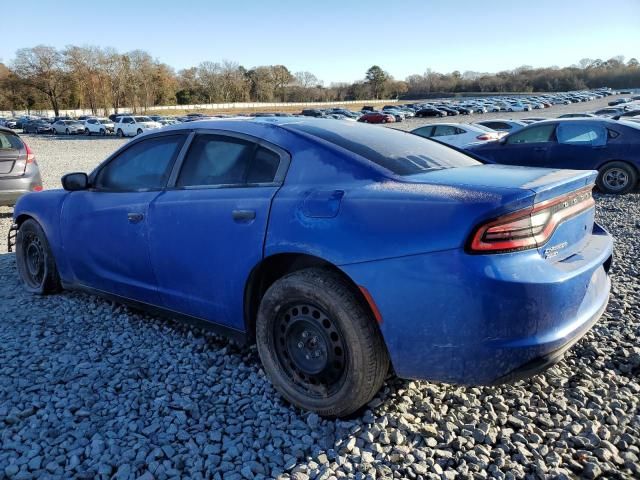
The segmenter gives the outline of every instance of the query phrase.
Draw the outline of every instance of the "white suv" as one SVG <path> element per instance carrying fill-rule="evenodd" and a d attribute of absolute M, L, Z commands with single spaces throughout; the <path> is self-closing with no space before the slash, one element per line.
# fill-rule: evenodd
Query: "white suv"
<path fill-rule="evenodd" d="M 115 131 L 118 137 L 131 136 L 135 136 L 149 130 L 161 128 L 163 126 L 159 123 L 154 121 L 146 116 L 125 116 L 119 117 L 115 127 Z"/>
<path fill-rule="evenodd" d="M 114 132 L 114 123 L 110 120 L 106 118 L 100 118 L 92 117 L 84 121 L 85 134 L 87 135 L 98 134 L 104 136 L 110 134 Z"/>

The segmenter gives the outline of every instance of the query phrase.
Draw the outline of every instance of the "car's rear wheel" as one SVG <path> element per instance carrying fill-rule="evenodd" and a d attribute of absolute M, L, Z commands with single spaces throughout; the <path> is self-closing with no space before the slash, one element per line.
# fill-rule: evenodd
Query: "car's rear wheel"
<path fill-rule="evenodd" d="M 100 132 L 101 136 L 106 136 L 106 131 L 105 129 L 101 129 Z"/>
<path fill-rule="evenodd" d="M 117 132 L 117 136 L 121 138 L 124 137 L 123 131 L 120 129 L 118 129 Z"/>
<path fill-rule="evenodd" d="M 327 416 L 346 416 L 356 411 L 372 399 L 380 388 L 388 371 L 389 365 L 388 355 L 380 333 L 371 314 L 357 297 L 351 286 L 340 275 L 327 270 L 311 268 L 292 273 L 278 280 L 267 290 L 260 304 L 256 327 L 258 351 L 266 372 L 275 387 L 286 400 L 299 407 Z"/>
<path fill-rule="evenodd" d="M 142 134 L 143 132 L 143 130 L 142 129 L 138 129 L 136 133 L 138 135 Z"/>
<path fill-rule="evenodd" d="M 66 130 L 65 128 L 65 133 L 66 135 L 70 135 L 70 132 L 68 128 Z"/>
<path fill-rule="evenodd" d="M 42 227 L 35 220 L 27 219 L 20 225 L 16 239 L 16 262 L 19 275 L 25 287 L 29 292 L 41 295 L 55 293 L 61 289 L 60 280 L 52 251 Z"/>
<path fill-rule="evenodd" d="M 598 187 L 602 192 L 612 194 L 626 194 L 633 190 L 638 181 L 637 171 L 632 166 L 624 162 L 614 161 L 603 166 L 600 170 L 596 182 Z"/>

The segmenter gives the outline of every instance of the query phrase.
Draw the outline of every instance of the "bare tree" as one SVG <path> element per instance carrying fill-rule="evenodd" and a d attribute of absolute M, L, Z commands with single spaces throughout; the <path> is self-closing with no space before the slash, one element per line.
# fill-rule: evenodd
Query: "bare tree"
<path fill-rule="evenodd" d="M 59 114 L 61 101 L 63 96 L 69 88 L 69 83 L 64 61 L 62 54 L 54 48 L 48 46 L 40 45 L 35 47 L 21 49 L 16 52 L 16 57 L 14 61 L 14 69 L 17 75 L 30 85 L 44 94 L 47 98 L 57 117 Z"/>
<path fill-rule="evenodd" d="M 294 74 L 297 84 L 302 87 L 306 89 L 307 88 L 314 87 L 322 84 L 315 75 L 310 72 L 306 71 L 298 72 Z"/>
<path fill-rule="evenodd" d="M 65 62 L 69 71 L 79 88 L 85 102 L 95 115 L 100 107 L 106 107 L 105 100 L 103 96 L 104 90 L 104 73 L 102 69 L 102 51 L 97 47 L 82 47 L 70 46 L 63 52 Z"/>
<path fill-rule="evenodd" d="M 280 97 L 281 101 L 285 101 L 286 99 L 285 87 L 293 81 L 294 77 L 287 68 L 283 65 L 276 65 L 271 67 L 274 89 L 276 93 L 280 92 Z"/>

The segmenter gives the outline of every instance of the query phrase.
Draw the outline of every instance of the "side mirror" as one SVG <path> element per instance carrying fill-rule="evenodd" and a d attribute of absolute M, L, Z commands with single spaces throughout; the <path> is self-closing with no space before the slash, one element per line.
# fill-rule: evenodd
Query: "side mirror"
<path fill-rule="evenodd" d="M 64 175 L 61 180 L 62 185 L 65 190 L 70 191 L 74 191 L 85 190 L 89 187 L 89 182 L 87 174 L 83 172 L 76 172 Z"/>
<path fill-rule="evenodd" d="M 505 136 L 507 135 L 503 136 L 499 139 L 499 143 L 502 145 L 506 144 L 507 136 Z"/>

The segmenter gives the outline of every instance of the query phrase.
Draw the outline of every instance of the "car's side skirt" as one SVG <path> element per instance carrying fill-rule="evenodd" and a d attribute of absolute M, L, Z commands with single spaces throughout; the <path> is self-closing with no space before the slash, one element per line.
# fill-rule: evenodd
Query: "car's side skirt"
<path fill-rule="evenodd" d="M 162 307 L 142 302 L 122 296 L 104 291 L 80 284 L 69 284 L 63 281 L 63 288 L 69 290 L 76 290 L 81 291 L 123 304 L 135 309 L 151 314 L 165 317 L 184 322 L 196 327 L 206 329 L 232 340 L 239 345 L 246 345 L 248 342 L 248 338 L 245 332 L 207 320 L 178 312 Z"/>

